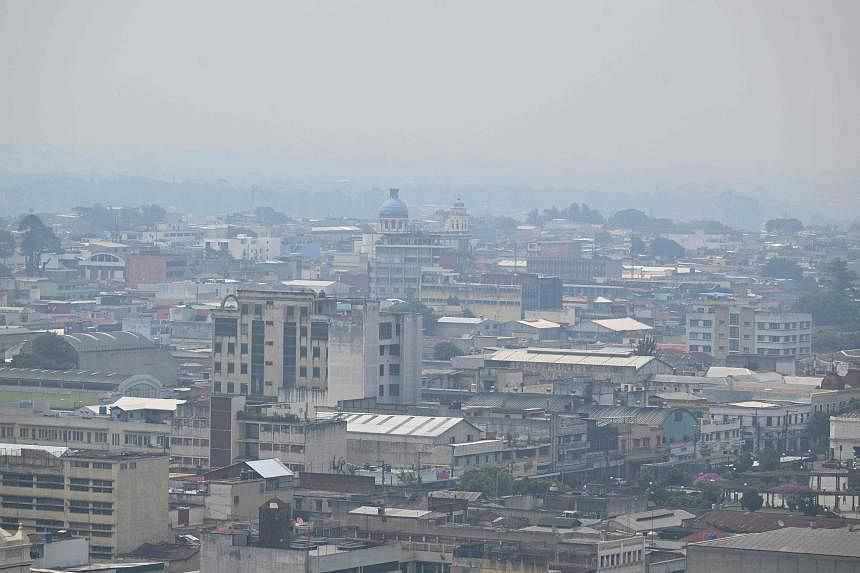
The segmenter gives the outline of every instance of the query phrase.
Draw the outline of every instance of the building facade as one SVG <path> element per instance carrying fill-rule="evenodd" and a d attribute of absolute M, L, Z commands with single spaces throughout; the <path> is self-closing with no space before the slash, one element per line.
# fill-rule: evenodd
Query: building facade
<path fill-rule="evenodd" d="M 812 315 L 808 313 L 776 313 L 759 311 L 752 307 L 731 302 L 709 302 L 694 303 L 687 310 L 687 343 L 689 352 L 701 352 L 712 355 L 715 359 L 724 361 L 731 355 L 754 354 L 762 356 L 796 359 L 810 358 L 812 349 Z"/>
<path fill-rule="evenodd" d="M 90 450 L 74 450 L 41 446 L 17 446 L 4 444 L 0 446 L 0 498 L 0 527 L 8 529 L 22 524 L 39 532 L 56 532 L 63 529 L 90 540 L 90 557 L 94 559 L 108 559 L 133 551 L 143 544 L 167 542 L 169 535 L 168 500 L 168 456 L 159 454 L 120 454 Z"/>

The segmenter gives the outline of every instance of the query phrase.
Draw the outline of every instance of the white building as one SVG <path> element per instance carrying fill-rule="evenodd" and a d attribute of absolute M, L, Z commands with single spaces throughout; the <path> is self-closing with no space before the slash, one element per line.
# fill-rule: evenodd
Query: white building
<path fill-rule="evenodd" d="M 710 407 L 711 420 L 727 422 L 736 417 L 740 425 L 744 448 L 756 451 L 769 446 L 783 452 L 801 452 L 809 450 L 810 444 L 807 428 L 812 415 L 812 405 L 808 403 L 781 401 L 744 401 L 735 403 L 719 404 Z"/>
<path fill-rule="evenodd" d="M 856 410 L 840 415 L 835 415 L 830 417 L 830 439 L 831 457 L 841 461 L 848 461 L 860 459 L 860 410 Z"/>
<path fill-rule="evenodd" d="M 204 246 L 207 251 L 226 252 L 234 259 L 256 261 L 266 261 L 276 259 L 281 255 L 281 237 L 256 237 L 245 235 L 239 235 L 234 238 L 224 238 L 208 239 L 204 240 Z"/>

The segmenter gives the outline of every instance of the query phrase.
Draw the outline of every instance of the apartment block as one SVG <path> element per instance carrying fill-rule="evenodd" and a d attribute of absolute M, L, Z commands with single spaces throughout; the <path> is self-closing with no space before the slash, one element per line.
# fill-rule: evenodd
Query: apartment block
<path fill-rule="evenodd" d="M 777 313 L 760 311 L 750 306 L 732 302 L 699 302 L 688 307 L 686 316 L 688 348 L 690 352 L 701 352 L 712 355 L 717 361 L 725 361 L 729 355 L 740 354 L 799 359 L 811 357 L 812 344 L 812 315 L 808 313 Z"/>
<path fill-rule="evenodd" d="M 0 527 L 7 530 L 17 528 L 19 523 L 43 533 L 67 530 L 73 535 L 89 538 L 91 559 L 110 559 L 133 550 L 145 543 L 162 543 L 169 539 L 168 496 L 168 456 L 164 454 L 128 454 L 45 446 L 23 446 L 0 443 Z"/>

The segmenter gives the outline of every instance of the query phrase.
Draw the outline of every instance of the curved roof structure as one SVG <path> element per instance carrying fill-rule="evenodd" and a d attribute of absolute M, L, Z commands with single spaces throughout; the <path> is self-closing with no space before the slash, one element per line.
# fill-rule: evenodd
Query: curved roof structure
<path fill-rule="evenodd" d="M 62 335 L 62 339 L 74 348 L 78 353 L 85 352 L 120 350 L 132 350 L 155 347 L 155 343 L 140 334 L 124 331 L 102 332 L 80 333 Z"/>
<path fill-rule="evenodd" d="M 380 207 L 379 217 L 384 218 L 408 218 L 408 209 L 406 205 L 399 197 L 399 189 L 390 189 L 389 193 L 389 197 Z"/>

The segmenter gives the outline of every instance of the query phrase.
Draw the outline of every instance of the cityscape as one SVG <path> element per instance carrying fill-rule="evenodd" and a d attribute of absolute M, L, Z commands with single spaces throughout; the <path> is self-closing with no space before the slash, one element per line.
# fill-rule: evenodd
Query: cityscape
<path fill-rule="evenodd" d="M 4 573 L 480 573 L 860 572 L 860 213 L 858 71 L 852 22 L 860 6 L 846 0 L 813 4 L 761 1 L 748 10 L 725 2 L 456 5 L 452 3 L 178 3 L 176 7 L 146 2 L 77 3 L 0 1 L 0 64 L 11 79 L 0 125 L 0 439 L 0 570 Z M 675 113 L 652 102 L 651 83 L 641 84 L 640 122 L 616 106 L 614 86 L 595 100 L 589 90 L 641 65 L 652 67 L 681 118 L 664 132 L 629 133 Z M 560 96 L 521 105 L 523 82 L 544 90 L 557 75 L 570 74 L 565 89 L 602 116 L 631 121 L 612 148 L 585 115 L 563 115 Z M 674 84 L 701 80 L 702 68 L 678 68 L 679 79 L 653 57 L 693 58 L 745 94 L 731 113 L 718 106 L 732 95 Z M 790 83 L 823 96 L 807 108 L 781 93 Z M 819 77 L 818 51 L 833 68 L 832 84 L 807 85 L 795 76 Z M 551 123 L 563 119 L 582 129 L 566 151 Z M 690 36 L 692 28 L 704 39 L 687 53 L 655 37 Z M 781 114 L 762 122 L 757 93 L 769 90 Z M 752 149 L 779 132 L 787 141 L 752 158 Z M 724 28 L 738 35 L 714 52 L 706 43 Z M 604 55 L 573 53 L 594 34 Z M 548 73 L 539 55 L 574 67 Z M 748 130 L 722 142 L 721 123 Z M 510 38 L 531 17 L 541 31 Z M 363 46 L 349 43 L 361 25 L 372 38 Z M 763 49 L 748 29 L 760 25 L 770 45 Z M 413 98 L 401 108 L 387 99 L 391 91 Z M 780 65 L 780 82 L 756 75 Z M 427 45 L 434 25 L 444 46 Z M 309 49 L 300 66 L 291 48 Z M 253 91 L 232 84 L 259 78 Z"/>

